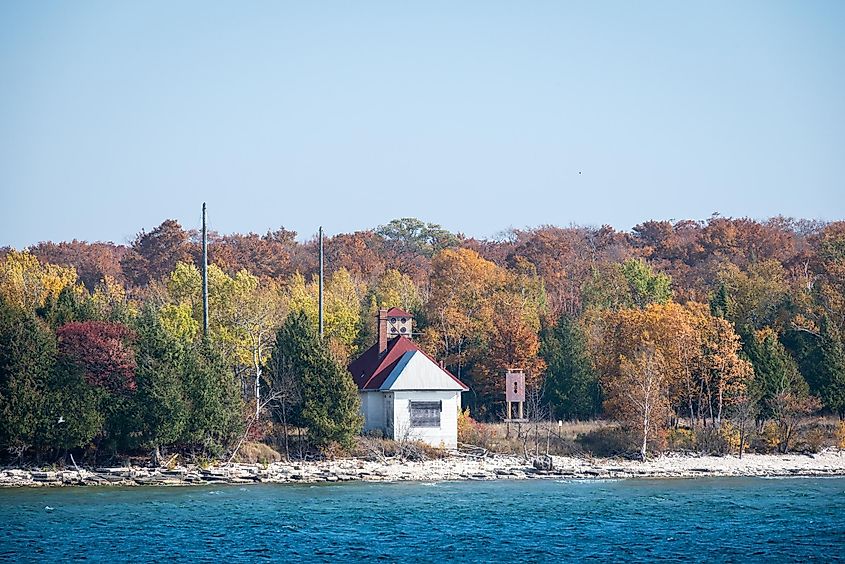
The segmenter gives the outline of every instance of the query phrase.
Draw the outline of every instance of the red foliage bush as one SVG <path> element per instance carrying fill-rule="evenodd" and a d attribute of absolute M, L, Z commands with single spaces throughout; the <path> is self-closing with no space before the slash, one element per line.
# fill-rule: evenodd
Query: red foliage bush
<path fill-rule="evenodd" d="M 135 337 L 134 332 L 123 324 L 96 321 L 66 323 L 57 330 L 57 334 L 60 353 L 83 371 L 84 378 L 90 385 L 103 388 L 112 393 L 123 393 L 134 391 L 136 387 L 135 375 L 136 363 L 134 352 L 131 345 Z"/>

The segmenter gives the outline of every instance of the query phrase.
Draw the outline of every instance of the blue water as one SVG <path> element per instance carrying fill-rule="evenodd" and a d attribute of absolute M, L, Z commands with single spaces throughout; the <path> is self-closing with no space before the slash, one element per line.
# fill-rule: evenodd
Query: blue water
<path fill-rule="evenodd" d="M 813 479 L 731 479 L 590 481 L 522 481 L 288 486 L 280 485 L 113 489 L 101 488 L 0 490 L 0 559 L 18 561 L 125 560 L 326 561 L 341 562 L 367 560 L 431 562 L 452 561 L 555 562 L 577 560 L 612 561 L 793 561 L 834 561 L 845 557 L 845 478 Z"/>

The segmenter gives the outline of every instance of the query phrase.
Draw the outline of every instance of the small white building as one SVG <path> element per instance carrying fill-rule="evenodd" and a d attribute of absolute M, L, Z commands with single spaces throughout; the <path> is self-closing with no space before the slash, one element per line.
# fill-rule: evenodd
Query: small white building
<path fill-rule="evenodd" d="M 380 310 L 377 318 L 378 328 L 378 342 L 347 367 L 359 389 L 365 432 L 379 430 L 387 437 L 396 440 L 419 440 L 435 446 L 453 449 L 457 448 L 457 416 L 461 406 L 461 393 L 469 388 L 425 353 L 411 340 L 413 316 L 397 307 L 387 310 Z"/>

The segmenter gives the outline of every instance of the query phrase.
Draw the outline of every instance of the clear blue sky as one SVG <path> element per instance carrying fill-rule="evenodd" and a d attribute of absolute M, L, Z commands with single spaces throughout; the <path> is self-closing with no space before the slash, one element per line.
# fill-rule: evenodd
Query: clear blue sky
<path fill-rule="evenodd" d="M 374 227 L 396 217 L 415 216 L 473 236 L 489 236 L 508 227 L 608 223 L 624 230 L 645 219 L 706 218 L 712 213 L 760 218 L 778 214 L 831 220 L 845 217 L 845 1 L 573 2 L 211 2 L 5 1 L 0 8 L 0 245 L 25 246 L 41 240 L 130 240 L 137 231 L 175 217 L 187 228 L 198 227 L 201 201 L 207 200 L 212 227 L 221 232 L 260 232 L 283 225 L 308 237 L 322 222 L 329 234 Z"/>

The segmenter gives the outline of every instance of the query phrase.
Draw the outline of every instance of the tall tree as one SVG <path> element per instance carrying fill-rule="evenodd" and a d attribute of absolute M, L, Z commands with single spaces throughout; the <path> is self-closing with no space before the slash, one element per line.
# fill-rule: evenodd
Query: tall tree
<path fill-rule="evenodd" d="M 244 406 L 240 388 L 231 372 L 227 367 L 224 359 L 208 341 L 202 341 L 191 347 L 186 363 L 184 382 L 186 398 L 190 406 L 190 415 L 186 422 L 185 439 L 188 444 L 211 456 L 218 456 L 237 439 L 243 429 L 243 420 Z"/>
<path fill-rule="evenodd" d="M 356 345 L 361 324 L 362 301 L 366 290 L 363 284 L 354 279 L 346 269 L 340 268 L 328 277 L 324 290 L 324 333 L 326 340 L 333 345 L 333 349 L 343 360 L 357 352 Z M 303 312 L 316 331 L 318 323 L 318 283 L 316 279 L 307 284 L 300 274 L 295 274 L 288 284 L 287 295 L 290 312 Z"/>
<path fill-rule="evenodd" d="M 128 249 L 124 246 L 111 243 L 97 242 L 91 243 L 75 240 L 68 242 L 55 243 L 51 242 L 42 242 L 29 248 L 30 252 L 42 262 L 65 267 L 73 267 L 77 273 L 80 281 L 88 291 L 92 291 L 100 281 L 107 277 L 123 282 L 120 261 Z"/>
<path fill-rule="evenodd" d="M 438 254 L 432 262 L 431 283 L 431 293 L 427 309 L 427 317 L 431 325 L 423 340 L 428 347 L 438 353 L 461 379 L 465 365 L 472 362 L 473 342 L 482 343 L 488 339 L 493 330 L 494 309 L 492 299 L 495 294 L 503 288 L 507 278 L 505 270 L 479 256 L 476 252 L 466 249 L 447 249 Z"/>
<path fill-rule="evenodd" d="M 360 402 L 357 389 L 348 371 L 326 352 L 317 357 L 315 364 L 306 375 L 307 383 L 303 389 L 303 403 L 302 418 L 308 429 L 311 440 L 316 446 L 325 446 L 332 442 L 336 442 L 346 448 L 351 448 L 356 435 L 360 433 L 364 420 L 360 412 Z"/>
<path fill-rule="evenodd" d="M 347 270 L 352 277 L 372 283 L 384 274 L 387 257 L 384 251 L 384 239 L 372 231 L 360 231 L 355 233 L 337 235 L 327 240 L 325 244 L 325 256 L 328 272 L 331 273 L 342 268 Z"/>
<path fill-rule="evenodd" d="M 835 325 L 833 325 L 825 315 L 822 319 L 818 341 L 816 357 L 816 379 L 818 383 L 820 399 L 825 407 L 838 415 L 841 419 L 845 418 L 845 347 Z"/>
<path fill-rule="evenodd" d="M 271 406 L 272 410 L 278 421 L 282 423 L 286 458 L 290 459 L 289 430 L 291 425 L 305 427 L 302 417 L 303 388 L 306 384 L 305 379 L 306 367 L 311 366 L 319 352 L 317 341 L 312 338 L 313 329 L 304 312 L 294 312 L 288 315 L 276 334 L 273 348 L 265 374 L 272 396 L 276 397 Z"/>
<path fill-rule="evenodd" d="M 587 350 L 587 345 L 583 330 L 576 319 L 563 315 L 555 325 L 543 331 L 540 354 L 547 364 L 545 383 L 545 396 L 549 401 L 555 417 L 563 419 L 584 419 L 594 417 L 601 411 L 601 390 Z"/>
<path fill-rule="evenodd" d="M 655 443 L 659 444 L 668 421 L 669 409 L 667 390 L 667 371 L 661 351 L 647 344 L 630 357 L 621 356 L 618 377 L 609 379 L 606 384 L 606 399 L 605 404 L 607 411 L 621 421 L 631 429 L 638 440 L 641 459 L 645 462 L 650 447 Z"/>
<path fill-rule="evenodd" d="M 281 379 L 293 372 L 293 381 L 302 394 L 301 406 L 292 406 L 292 420 L 298 420 L 308 428 L 309 437 L 314 444 L 321 447 L 336 442 L 346 447 L 351 447 L 354 436 L 359 433 L 363 422 L 360 412 L 360 404 L 357 389 L 348 371 L 333 359 L 328 349 L 319 338 L 314 328 L 303 312 L 291 312 L 277 335 L 276 344 L 271 357 L 271 365 L 283 367 L 286 373 L 270 373 L 280 379 L 274 383 L 281 385 L 288 385 Z"/>
<path fill-rule="evenodd" d="M 545 362 L 539 355 L 540 348 L 538 311 L 519 294 L 501 290 L 491 300 L 493 309 L 492 330 L 483 348 L 475 352 L 478 358 L 471 373 L 475 391 L 481 401 L 489 405 L 502 400 L 503 394 L 503 375 L 508 368 L 520 368 L 526 372 L 526 386 L 530 389 L 542 388 L 542 379 L 546 366 Z"/>
<path fill-rule="evenodd" d="M 602 309 L 614 309 L 630 307 L 643 308 L 652 303 L 663 304 L 672 298 L 671 280 L 667 275 L 655 271 L 641 259 L 629 259 L 622 263 L 602 264 L 593 266 L 590 278 L 585 283 L 583 289 L 583 300 L 586 305 Z"/>
<path fill-rule="evenodd" d="M 622 273 L 628 283 L 633 303 L 636 307 L 644 307 L 649 304 L 653 303 L 664 304 L 672 298 L 671 282 L 670 277 L 660 272 L 656 272 L 640 259 L 627 259 L 620 267 Z"/>
<path fill-rule="evenodd" d="M 776 415 L 778 398 L 786 393 L 796 397 L 805 397 L 809 395 L 809 387 L 799 371 L 796 362 L 789 354 L 779 340 L 777 335 L 771 328 L 767 327 L 745 337 L 745 352 L 753 366 L 756 381 L 761 391 L 761 416 L 767 419 Z"/>
<path fill-rule="evenodd" d="M 31 313 L 12 307 L 0 296 L 0 447 L 20 456 L 28 450 L 34 450 L 37 459 L 50 450 L 65 450 L 86 446 L 101 430 L 104 421 L 98 409 L 94 391 L 84 380 L 80 370 L 67 360 L 57 359 L 56 338 L 52 331 Z"/>
<path fill-rule="evenodd" d="M 44 423 L 42 419 L 46 397 L 46 386 L 55 363 L 56 350 L 55 337 L 31 314 L 10 306 L 4 298 L 0 297 L 0 449 L 21 455 L 28 449 L 38 446 L 40 429 Z"/>
<path fill-rule="evenodd" d="M 185 345 L 177 341 L 165 330 L 157 313 L 148 306 L 142 312 L 135 325 L 137 334 L 136 347 L 137 368 L 136 373 L 137 393 L 135 397 L 143 443 L 153 450 L 153 464 L 158 465 L 161 461 L 160 448 L 178 443 L 184 437 L 185 429 L 190 414 L 183 383 L 186 363 Z"/>
<path fill-rule="evenodd" d="M 132 432 L 137 426 L 137 413 L 133 408 L 132 396 L 136 389 L 136 360 L 132 346 L 135 340 L 135 332 L 123 324 L 93 321 L 68 323 L 57 330 L 58 343 L 61 360 L 69 366 L 69 370 L 79 371 L 89 387 L 93 388 L 97 398 L 97 408 L 105 422 L 96 444 L 112 454 L 134 447 L 136 439 Z"/>
<path fill-rule="evenodd" d="M 291 261 L 297 246 L 295 238 L 297 232 L 288 230 L 282 227 L 275 231 L 268 231 L 263 237 L 253 233 L 243 235 L 235 234 L 216 239 L 208 247 L 213 262 L 229 273 L 246 270 L 259 277 L 281 279 L 292 273 Z M 201 250 L 198 245 L 192 249 L 195 264 L 199 264 L 201 259 Z"/>
<path fill-rule="evenodd" d="M 379 309 L 397 307 L 416 315 L 418 328 L 423 305 L 423 298 L 419 289 L 410 276 L 393 269 L 389 269 L 380 276 L 370 288 L 364 298 L 357 344 L 359 350 L 364 350 L 375 342 L 377 333 L 376 319 Z"/>
<path fill-rule="evenodd" d="M 189 258 L 188 235 L 177 221 L 168 219 L 148 233 L 142 230 L 136 237 L 129 250 L 120 262 L 126 279 L 131 283 L 137 286 L 144 286 L 155 280 L 161 280 L 172 272 L 178 262 L 185 261 Z"/>
<path fill-rule="evenodd" d="M 456 246 L 459 238 L 438 224 L 427 223 L 415 218 L 403 218 L 392 220 L 387 224 L 379 227 L 375 232 L 380 236 L 392 247 L 397 249 L 402 253 L 419 254 L 430 258 L 439 251 L 443 249 Z"/>
<path fill-rule="evenodd" d="M 790 292 L 784 269 L 777 261 L 767 261 L 760 263 L 752 263 L 746 272 L 732 263 L 724 264 L 717 274 L 719 292 L 726 295 L 720 299 L 721 303 L 712 304 L 717 308 L 717 312 L 733 323 L 741 333 L 761 329 L 766 326 L 777 326 L 783 322 L 784 312 Z"/>

